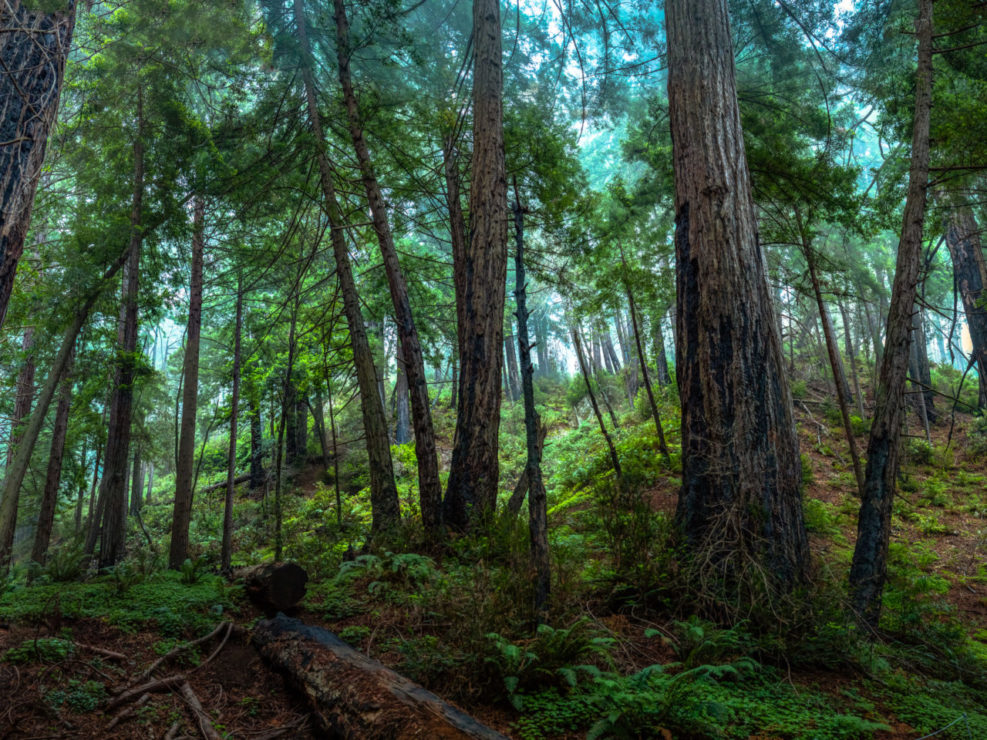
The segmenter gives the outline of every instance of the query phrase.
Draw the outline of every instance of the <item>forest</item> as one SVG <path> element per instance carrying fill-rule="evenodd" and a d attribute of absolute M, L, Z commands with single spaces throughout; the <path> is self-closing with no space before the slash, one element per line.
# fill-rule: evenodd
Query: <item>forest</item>
<path fill-rule="evenodd" d="M 959 0 L 0 0 L 0 738 L 520 738 L 987 738 L 987 268 L 980 225 L 987 215 L 987 2 Z"/>

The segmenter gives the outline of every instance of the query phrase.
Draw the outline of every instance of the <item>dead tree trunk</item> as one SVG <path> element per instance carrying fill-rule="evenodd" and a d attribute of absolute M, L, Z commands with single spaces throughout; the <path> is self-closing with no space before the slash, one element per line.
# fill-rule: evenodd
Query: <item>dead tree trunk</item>
<path fill-rule="evenodd" d="M 176 484 L 169 558 L 169 568 L 179 570 L 188 556 L 189 530 L 194 492 L 193 487 L 194 459 L 198 390 L 199 354 L 202 318 L 205 211 L 205 202 L 203 196 L 196 196 L 193 200 L 193 228 L 191 258 L 191 272 L 186 347 L 183 369 L 183 395 L 180 434 L 175 480 Z"/>
<path fill-rule="evenodd" d="M 337 200 L 331 164 L 326 151 L 325 131 L 317 103 L 312 66 L 312 57 L 302 0 L 294 0 L 294 17 L 302 58 L 301 70 L 303 79 L 310 131 L 315 141 L 317 161 L 323 197 L 323 205 L 330 223 L 330 234 L 358 380 L 362 417 L 368 454 L 371 489 L 372 531 L 377 532 L 390 528 L 397 523 L 400 510 L 391 457 L 386 418 L 377 385 L 377 376 L 360 306 L 358 292 L 345 242 L 343 213 Z"/>
<path fill-rule="evenodd" d="M 867 453 L 864 496 L 858 519 L 858 534 L 850 572 L 851 600 L 858 620 L 872 628 L 876 628 L 880 617 L 882 594 L 886 577 L 892 506 L 899 460 L 899 441 L 912 326 L 912 315 L 922 258 L 922 238 L 925 216 L 930 154 L 929 141 L 932 88 L 932 41 L 933 37 L 932 0 L 920 0 L 916 27 L 918 42 L 915 105 L 909 181 L 887 328 L 887 338 L 876 395 L 876 400 Z"/>
<path fill-rule="evenodd" d="M 786 592 L 805 580 L 809 556 L 801 502 L 801 474 L 798 441 L 756 220 L 736 93 L 734 58 L 726 0 L 667 0 L 668 87 L 676 195 L 677 317 L 676 367 L 682 407 L 683 484 L 676 516 L 699 568 L 710 568 L 709 577 L 742 592 L 750 561 L 769 576 L 769 588 Z"/>
<path fill-rule="evenodd" d="M 502 115 L 503 67 L 499 0 L 473 0 L 473 45 L 474 49 L 472 185 L 470 189 L 470 238 L 466 256 L 464 325 L 461 329 L 459 400 L 448 484 L 443 504 L 444 522 L 459 531 L 493 514 L 499 482 L 498 441 L 501 399 L 500 387 L 507 260 L 507 192 Z"/>
<path fill-rule="evenodd" d="M 507 740 L 504 736 L 491 730 L 423 688 L 357 651 L 328 631 L 280 615 L 273 619 L 260 622 L 252 634 L 252 640 L 264 658 L 283 673 L 308 699 L 320 729 L 327 737 L 382 738 L 397 740 L 416 738 L 476 738 L 484 740 Z"/>
<path fill-rule="evenodd" d="M 18 262 L 22 255 L 37 186 L 40 178 L 49 135 L 58 111 L 66 61 L 71 45 L 76 16 L 76 0 L 65 1 L 58 10 L 46 10 L 24 0 L 7 0 L 0 11 L 0 143 L 0 226 L 0 328 L 4 322 L 13 286 Z"/>

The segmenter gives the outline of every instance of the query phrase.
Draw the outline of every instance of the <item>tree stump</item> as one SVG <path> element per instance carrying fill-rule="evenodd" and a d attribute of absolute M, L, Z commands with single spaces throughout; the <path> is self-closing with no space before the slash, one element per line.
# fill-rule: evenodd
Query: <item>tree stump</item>
<path fill-rule="evenodd" d="M 253 603 L 265 611 L 266 616 L 271 617 L 278 612 L 285 612 L 296 606 L 306 594 L 307 572 L 296 563 L 268 563 L 236 569 L 233 574 L 235 579 L 243 579 L 247 595 Z"/>

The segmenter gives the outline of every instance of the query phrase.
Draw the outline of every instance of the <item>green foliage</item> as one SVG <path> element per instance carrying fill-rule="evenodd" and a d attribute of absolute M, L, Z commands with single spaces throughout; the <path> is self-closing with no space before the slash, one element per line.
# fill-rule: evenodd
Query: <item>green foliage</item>
<path fill-rule="evenodd" d="M 85 571 L 86 556 L 84 549 L 84 542 L 80 540 L 75 540 L 50 548 L 42 573 L 55 582 L 68 582 L 80 579 Z"/>
<path fill-rule="evenodd" d="M 193 560 L 188 558 L 182 563 L 180 571 L 180 579 L 182 584 L 187 585 L 198 584 L 205 572 L 206 562 L 204 558 L 200 557 Z"/>
<path fill-rule="evenodd" d="M 65 688 L 57 689 L 48 692 L 45 697 L 49 705 L 55 709 L 59 709 L 65 706 L 78 713 L 92 712 L 100 705 L 107 696 L 106 686 L 102 683 L 95 681 L 81 681 L 73 679 L 69 681 Z"/>
<path fill-rule="evenodd" d="M 800 453 L 801 469 L 801 478 L 802 486 L 805 487 L 811 484 L 814 479 L 814 471 L 813 473 L 811 458 L 805 453 Z"/>
<path fill-rule="evenodd" d="M 909 438 L 905 445 L 904 453 L 906 458 L 911 462 L 918 465 L 931 465 L 934 461 L 934 449 L 932 445 L 923 439 Z"/>
<path fill-rule="evenodd" d="M 38 638 L 24 641 L 20 646 L 9 649 L 3 656 L 4 661 L 10 663 L 31 663 L 35 662 L 50 663 L 59 662 L 75 654 L 75 647 L 73 643 L 67 640 L 58 638 Z"/>
<path fill-rule="evenodd" d="M 840 532 L 840 526 L 844 517 L 836 507 L 814 498 L 807 497 L 803 498 L 803 507 L 806 530 L 811 533 L 830 535 Z"/>

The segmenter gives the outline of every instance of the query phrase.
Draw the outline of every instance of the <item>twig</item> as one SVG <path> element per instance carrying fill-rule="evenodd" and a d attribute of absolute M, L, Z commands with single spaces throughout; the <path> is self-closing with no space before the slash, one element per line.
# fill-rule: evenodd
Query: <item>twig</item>
<path fill-rule="evenodd" d="M 221 736 L 213 727 L 210 719 L 203 708 L 201 703 L 188 682 L 186 681 L 181 684 L 180 689 L 182 696 L 194 714 L 203 737 L 207 740 L 222 740 Z"/>
<path fill-rule="evenodd" d="M 73 644 L 79 649 L 91 652 L 113 659 L 123 661 L 127 660 L 126 656 L 117 652 L 91 645 L 74 642 Z"/>
<path fill-rule="evenodd" d="M 171 726 L 165 736 L 163 740 L 175 740 L 178 734 L 180 727 L 180 721 L 175 721 Z"/>

